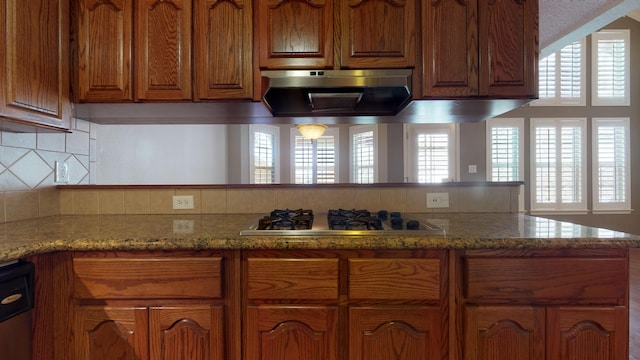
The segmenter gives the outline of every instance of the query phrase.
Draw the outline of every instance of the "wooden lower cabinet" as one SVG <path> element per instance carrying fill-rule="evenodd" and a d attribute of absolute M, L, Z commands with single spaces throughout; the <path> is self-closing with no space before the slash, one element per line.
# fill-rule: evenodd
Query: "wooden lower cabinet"
<path fill-rule="evenodd" d="M 547 359 L 595 359 L 628 360 L 628 315 L 627 308 L 623 306 L 617 306 L 599 307 L 555 307 L 547 309 Z"/>
<path fill-rule="evenodd" d="M 249 306 L 247 310 L 245 356 L 247 360 L 297 359 L 314 360 L 338 360 L 338 311 L 337 306 L 279 305 L 265 305 L 263 306 Z"/>
<path fill-rule="evenodd" d="M 446 335 L 448 327 L 447 316 L 448 307 L 446 285 L 448 261 L 445 251 L 298 251 L 294 252 L 266 250 L 246 253 L 243 257 L 243 277 L 246 281 L 244 300 L 247 305 L 245 311 L 245 334 L 243 347 L 246 360 L 298 359 L 313 360 L 375 360 L 402 359 L 439 360 L 447 358 L 448 339 Z"/>
<path fill-rule="evenodd" d="M 536 360 L 545 358 L 545 321 L 544 308 L 538 308 L 527 306 L 477 306 L 469 305 L 465 307 L 464 330 L 465 353 L 464 360 L 482 359 Z"/>
<path fill-rule="evenodd" d="M 354 360 L 421 359 L 442 359 L 441 348 L 443 341 L 440 327 L 442 316 L 439 309 L 426 306 L 369 306 L 365 307 L 349 307 L 349 359 Z"/>
<path fill-rule="evenodd" d="M 507 250 L 469 251 L 461 262 L 463 270 L 462 291 L 460 303 L 464 303 L 463 320 L 463 360 L 470 360 L 545 360 L 627 360 L 629 351 L 628 274 L 628 262 L 626 250 L 536 250 L 515 252 Z"/>

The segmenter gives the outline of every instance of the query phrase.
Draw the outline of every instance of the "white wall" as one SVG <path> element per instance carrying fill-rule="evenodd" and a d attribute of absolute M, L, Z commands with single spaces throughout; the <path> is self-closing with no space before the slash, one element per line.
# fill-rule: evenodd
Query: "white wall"
<path fill-rule="evenodd" d="M 227 125 L 98 125 L 97 130 L 96 184 L 102 185 L 121 184 L 222 184 L 227 183 Z"/>

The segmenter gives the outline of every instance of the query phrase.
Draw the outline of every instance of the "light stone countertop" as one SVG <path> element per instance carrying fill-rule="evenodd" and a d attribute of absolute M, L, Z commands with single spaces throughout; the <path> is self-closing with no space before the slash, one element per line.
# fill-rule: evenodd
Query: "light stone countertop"
<path fill-rule="evenodd" d="M 605 229 L 601 229 L 517 214 L 466 213 L 462 214 L 409 214 L 412 218 L 433 223 L 446 229 L 446 236 L 392 235 L 383 236 L 372 234 L 352 236 L 239 236 L 240 231 L 256 221 L 263 214 L 193 215 L 103 215 L 57 216 L 0 224 L 0 263 L 37 254 L 59 251 L 122 250 L 179 250 L 228 249 L 285 249 L 289 248 L 324 249 L 410 249 L 415 248 L 448 249 L 533 248 L 629 248 L 640 247 L 640 236 Z"/>

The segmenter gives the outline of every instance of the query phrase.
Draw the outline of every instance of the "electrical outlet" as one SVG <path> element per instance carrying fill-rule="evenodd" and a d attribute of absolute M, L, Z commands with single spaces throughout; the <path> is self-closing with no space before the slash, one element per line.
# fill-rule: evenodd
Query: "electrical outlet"
<path fill-rule="evenodd" d="M 63 162 L 55 161 L 54 166 L 54 182 L 59 183 L 65 183 L 69 182 L 69 168 L 67 162 Z"/>
<path fill-rule="evenodd" d="M 477 173 L 477 165 L 468 165 L 468 173 L 473 174 Z"/>
<path fill-rule="evenodd" d="M 177 234 L 189 234 L 194 232 L 194 220 L 186 219 L 174 219 L 173 222 L 173 232 Z"/>
<path fill-rule="evenodd" d="M 173 209 L 179 210 L 192 209 L 194 208 L 194 203 L 193 196 L 191 195 L 182 195 L 180 196 L 173 196 Z"/>
<path fill-rule="evenodd" d="M 447 193 L 427 193 L 426 196 L 426 207 L 429 208 L 448 208 L 449 206 L 449 194 Z"/>

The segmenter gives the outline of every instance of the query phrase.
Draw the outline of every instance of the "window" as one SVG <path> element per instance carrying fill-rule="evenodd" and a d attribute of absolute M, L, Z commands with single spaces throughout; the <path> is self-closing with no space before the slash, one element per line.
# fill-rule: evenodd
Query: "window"
<path fill-rule="evenodd" d="M 378 130 L 376 125 L 363 125 L 359 126 L 350 127 L 351 147 L 351 182 L 356 183 L 374 183 L 378 181 L 377 157 L 378 139 Z"/>
<path fill-rule="evenodd" d="M 407 147 L 407 170 L 406 177 L 409 182 L 426 183 L 438 183 L 452 181 L 457 177 L 455 170 L 456 128 L 455 124 L 409 124 L 404 126 L 408 138 Z"/>
<path fill-rule="evenodd" d="M 585 39 L 571 43 L 558 52 L 553 53 L 539 61 L 539 100 L 535 101 L 533 105 L 551 106 L 555 105 L 566 106 L 584 106 L 586 102 L 585 99 Z"/>
<path fill-rule="evenodd" d="M 291 128 L 292 160 L 292 168 L 291 181 L 296 184 L 331 183 L 337 182 L 338 176 L 338 128 L 329 128 L 325 131 L 324 135 L 317 139 L 312 141 L 303 137 L 296 128 Z"/>
<path fill-rule="evenodd" d="M 629 30 L 602 30 L 592 34 L 592 105 L 597 106 L 630 106 L 629 81 L 629 51 L 630 35 Z"/>
<path fill-rule="evenodd" d="M 495 118 L 487 120 L 487 142 L 488 146 L 487 173 L 487 177 L 488 181 L 504 182 L 513 181 L 520 181 L 524 178 L 523 163 L 521 158 L 523 155 L 524 119 L 520 118 Z"/>
<path fill-rule="evenodd" d="M 260 125 L 251 125 L 250 130 L 250 168 L 251 183 L 258 184 L 271 184 L 279 182 L 279 170 L 277 166 L 279 143 L 279 128 L 274 126 Z"/>
<path fill-rule="evenodd" d="M 535 119 L 531 118 L 531 144 L 532 148 L 531 171 L 531 211 L 586 211 L 587 205 L 585 193 L 586 185 L 586 119 Z"/>
<path fill-rule="evenodd" d="M 619 210 L 626 211 L 630 210 L 629 134 L 629 118 L 623 118 L 615 119 L 596 118 L 592 120 L 592 131 L 593 153 L 592 159 L 593 167 L 593 211 L 612 211 Z"/>

